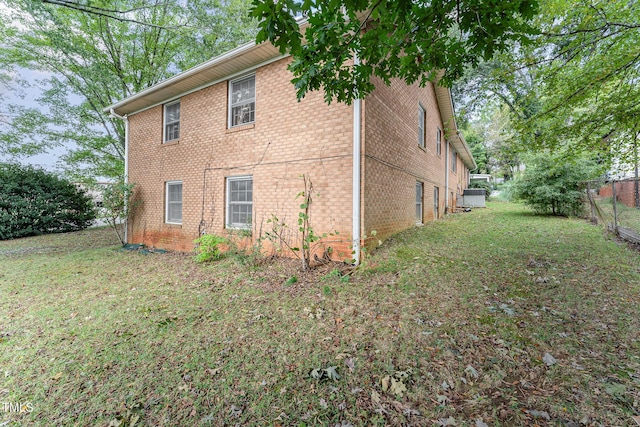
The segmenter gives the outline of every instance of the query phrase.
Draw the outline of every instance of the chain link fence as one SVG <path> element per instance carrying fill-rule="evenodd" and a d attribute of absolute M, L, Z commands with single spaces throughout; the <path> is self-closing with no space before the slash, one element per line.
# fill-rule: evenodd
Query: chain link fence
<path fill-rule="evenodd" d="M 640 180 L 635 178 L 617 180 L 596 180 L 585 182 L 584 187 L 586 192 L 587 212 L 592 222 L 606 226 L 609 230 L 624 239 L 636 244 L 640 244 Z"/>

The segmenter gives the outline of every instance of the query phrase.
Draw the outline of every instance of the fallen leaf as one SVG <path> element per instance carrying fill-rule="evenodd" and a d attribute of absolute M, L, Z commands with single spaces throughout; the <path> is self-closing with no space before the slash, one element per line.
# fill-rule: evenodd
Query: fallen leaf
<path fill-rule="evenodd" d="M 477 419 L 475 422 L 475 427 L 488 427 L 488 425 L 481 419 Z"/>
<path fill-rule="evenodd" d="M 340 378 L 340 376 L 337 372 L 337 367 L 333 366 L 329 366 L 329 367 L 325 369 L 326 374 L 329 379 L 336 381 Z"/>
<path fill-rule="evenodd" d="M 355 368 L 355 363 L 353 358 L 345 358 L 344 361 L 345 365 L 349 368 L 350 372 L 354 372 Z"/>
<path fill-rule="evenodd" d="M 552 420 L 551 419 L 550 415 L 545 411 L 530 410 L 528 411 L 529 415 L 530 415 L 535 418 L 542 418 L 547 420 L 548 421 Z"/>
<path fill-rule="evenodd" d="M 475 368 L 474 368 L 470 365 L 469 365 L 465 368 L 464 372 L 469 376 L 477 379 L 478 377 L 479 379 L 479 374 Z"/>
<path fill-rule="evenodd" d="M 450 416 L 449 418 L 445 419 L 443 418 L 436 421 L 435 424 L 442 427 L 449 426 L 457 426 L 457 423 L 454 417 Z"/>
<path fill-rule="evenodd" d="M 319 368 L 315 368 L 310 372 L 310 376 L 315 379 L 321 379 L 323 374 L 321 369 Z"/>
<path fill-rule="evenodd" d="M 380 398 L 380 394 L 376 391 L 374 389 L 371 393 L 371 399 L 374 404 L 380 404 L 381 400 Z"/>
<path fill-rule="evenodd" d="M 640 416 L 632 416 L 632 420 L 634 420 L 639 427 L 640 425 Z"/>
<path fill-rule="evenodd" d="M 549 353 L 545 353 L 542 360 L 546 365 L 550 367 L 557 363 L 557 360 Z"/>
<path fill-rule="evenodd" d="M 403 382 L 395 379 L 391 377 L 391 382 L 390 391 L 394 394 L 400 397 L 403 397 L 403 393 L 407 391 L 407 389 Z"/>
<path fill-rule="evenodd" d="M 390 376 L 386 375 L 388 376 L 383 377 L 381 381 L 382 387 L 382 389 L 385 393 L 388 389 L 390 384 L 391 379 Z"/>
<path fill-rule="evenodd" d="M 328 405 L 325 399 L 324 398 L 320 398 L 319 401 L 320 406 L 324 409 L 327 409 L 328 407 Z"/>

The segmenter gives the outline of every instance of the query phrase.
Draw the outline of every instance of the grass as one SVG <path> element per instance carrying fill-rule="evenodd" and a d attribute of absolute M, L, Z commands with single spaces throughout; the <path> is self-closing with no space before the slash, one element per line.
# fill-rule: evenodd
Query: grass
<path fill-rule="evenodd" d="M 640 408 L 640 323 L 638 312 L 640 285 L 640 254 L 605 236 L 601 229 L 579 220 L 533 216 L 516 204 L 490 203 L 488 208 L 458 215 L 396 235 L 367 257 L 358 272 L 344 276 L 344 269 L 326 266 L 305 274 L 294 261 L 267 260 L 256 266 L 232 256 L 202 267 L 186 255 L 121 251 L 105 229 L 0 242 L 0 379 L 0 402 L 31 403 L 32 411 L 20 414 L 0 411 L 0 425 L 122 426 L 315 425 L 446 425 L 451 416 L 458 426 L 475 426 L 478 419 L 490 426 L 631 425 Z M 557 361 L 549 366 L 542 360 L 547 352 Z"/>
<path fill-rule="evenodd" d="M 619 201 L 616 208 L 618 215 L 618 225 L 623 227 L 630 228 L 640 234 L 640 209 L 627 206 Z M 613 197 L 595 197 L 594 201 L 597 207 L 596 213 L 599 217 L 601 222 L 614 224 L 614 220 Z"/>

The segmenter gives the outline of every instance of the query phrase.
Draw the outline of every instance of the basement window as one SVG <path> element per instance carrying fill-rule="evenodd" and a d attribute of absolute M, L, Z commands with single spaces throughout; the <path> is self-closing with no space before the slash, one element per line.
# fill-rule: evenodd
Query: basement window
<path fill-rule="evenodd" d="M 182 224 L 182 181 L 170 181 L 166 183 L 166 223 L 173 224 Z"/>
<path fill-rule="evenodd" d="M 423 224 L 423 182 L 416 182 L 416 224 Z"/>
<path fill-rule="evenodd" d="M 241 176 L 237 177 L 231 177 L 227 178 L 227 187 L 226 222 L 227 228 L 246 229 L 251 229 L 252 223 L 253 195 L 253 181 L 252 176 Z"/>

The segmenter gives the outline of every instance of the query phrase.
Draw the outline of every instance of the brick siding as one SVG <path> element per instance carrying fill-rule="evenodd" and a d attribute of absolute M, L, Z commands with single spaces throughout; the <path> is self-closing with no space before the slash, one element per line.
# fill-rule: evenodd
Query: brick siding
<path fill-rule="evenodd" d="M 303 190 L 302 174 L 308 176 L 314 184 L 314 198 L 311 210 L 311 224 L 317 234 L 339 232 L 326 239 L 320 250 L 332 246 L 334 259 L 351 258 L 353 106 L 335 103 L 326 106 L 321 93 L 309 93 L 301 102 L 297 101 L 288 66 L 290 59 L 282 59 L 255 70 L 256 96 L 255 124 L 228 129 L 228 82 L 222 82 L 184 96 L 180 100 L 180 137 L 178 141 L 163 144 L 163 106 L 157 106 L 130 116 L 129 181 L 136 184 L 135 197 L 142 201 L 130 219 L 129 242 L 182 251 L 191 251 L 198 234 L 204 232 L 225 235 L 237 232 L 225 229 L 226 195 L 226 177 L 253 176 L 253 233 L 243 244 L 251 244 L 273 226 L 270 220 L 273 214 L 288 224 L 291 243 L 297 245 L 297 220 L 301 201 L 295 196 Z M 415 224 L 415 180 L 424 182 L 424 222 L 433 219 L 433 188 L 438 185 L 440 193 L 440 216 L 444 213 L 446 196 L 444 181 L 446 144 L 443 126 L 432 84 L 422 88 L 395 81 L 390 88 L 382 85 L 363 102 L 362 218 L 364 235 L 376 230 L 380 239 Z M 165 186 L 167 181 L 182 181 L 182 225 L 167 224 L 165 220 Z M 426 140 L 424 149 L 417 146 L 418 101 L 426 108 Z M 459 159 L 458 174 L 450 173 L 449 191 L 462 192 L 466 169 Z M 441 156 L 435 155 L 437 126 L 443 130 Z"/>

